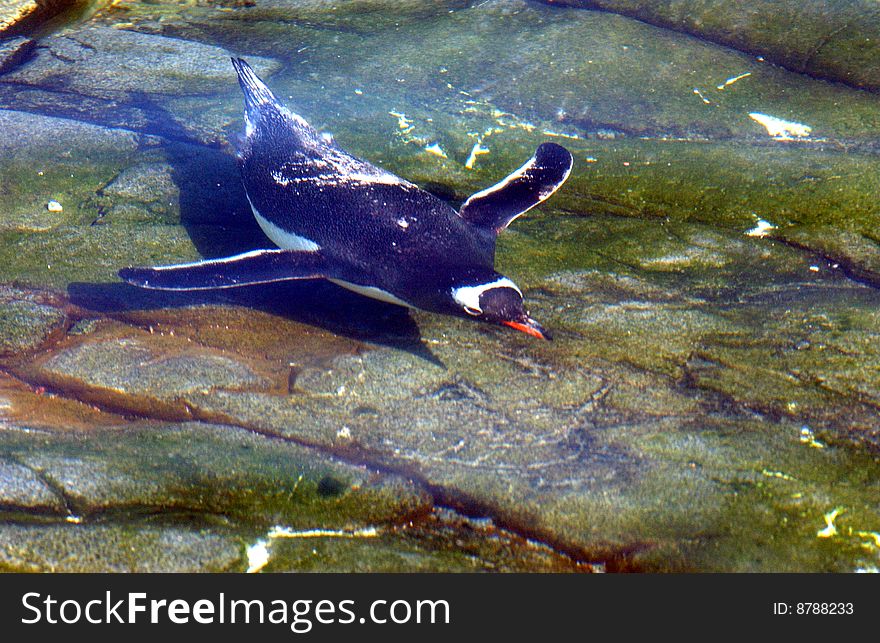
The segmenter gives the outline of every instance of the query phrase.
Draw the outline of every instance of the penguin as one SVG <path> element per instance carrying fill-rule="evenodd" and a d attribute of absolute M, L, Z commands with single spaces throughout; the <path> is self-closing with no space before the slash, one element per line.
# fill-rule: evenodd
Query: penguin
<path fill-rule="evenodd" d="M 277 248 L 255 250 L 227 258 L 156 267 L 127 267 L 118 272 L 125 282 L 144 288 L 180 291 L 216 289 L 291 280 L 323 278 L 360 294 L 397 305 L 507 326 L 539 339 L 550 339 L 550 334 L 525 310 L 522 291 L 512 280 L 494 270 L 496 236 L 518 217 L 550 197 L 569 178 L 573 157 L 563 146 L 548 142 L 541 144 L 531 159 L 499 183 L 470 196 L 458 210 L 406 180 L 345 152 L 329 137 L 316 131 L 305 119 L 286 108 L 243 59 L 232 58 L 245 101 L 245 137 L 237 154 L 243 185 L 256 221 Z"/>

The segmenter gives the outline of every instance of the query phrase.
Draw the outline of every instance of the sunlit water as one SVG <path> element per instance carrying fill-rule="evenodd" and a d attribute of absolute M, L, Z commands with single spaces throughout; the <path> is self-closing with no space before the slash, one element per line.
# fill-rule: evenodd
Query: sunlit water
<path fill-rule="evenodd" d="M 76 568 L 286 570 L 565 570 L 570 569 L 876 571 L 878 566 L 878 293 L 880 263 L 875 232 L 880 101 L 873 92 L 804 75 L 714 42 L 610 13 L 527 2 L 257 2 L 253 3 L 95 3 L 29 34 L 39 41 L 0 75 L 0 154 L 4 215 L 0 229 L 0 415 L 0 505 L 8 508 L 4 538 L 29 556 L 0 548 L 0 565 L 13 569 Z M 555 333 L 551 344 L 503 329 L 374 302 L 324 282 L 279 284 L 212 293 L 162 294 L 122 285 L 115 272 L 126 265 L 164 265 L 272 246 L 253 221 L 238 175 L 233 146 L 243 131 L 242 100 L 228 56 L 244 56 L 289 106 L 349 150 L 457 205 L 520 166 L 544 140 L 567 146 L 576 160 L 571 178 L 553 198 L 515 222 L 499 239 L 497 268 L 520 284 L 532 315 Z M 94 562 L 88 548 L 137 553 Z"/>

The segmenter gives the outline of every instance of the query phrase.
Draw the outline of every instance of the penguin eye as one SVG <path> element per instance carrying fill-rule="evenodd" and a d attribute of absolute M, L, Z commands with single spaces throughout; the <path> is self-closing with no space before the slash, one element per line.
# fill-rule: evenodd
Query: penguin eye
<path fill-rule="evenodd" d="M 474 316 L 478 316 L 482 314 L 482 310 L 478 308 L 467 306 L 465 306 L 464 309 L 467 314 Z"/>

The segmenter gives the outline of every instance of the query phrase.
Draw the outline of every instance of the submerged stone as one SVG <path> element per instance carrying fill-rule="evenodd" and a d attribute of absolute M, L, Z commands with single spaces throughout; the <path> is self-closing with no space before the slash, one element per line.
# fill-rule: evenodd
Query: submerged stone
<path fill-rule="evenodd" d="M 36 45 L 35 41 L 22 37 L 14 37 L 0 40 L 0 75 L 14 67 L 26 58 L 33 50 Z"/>
<path fill-rule="evenodd" d="M 65 509 L 63 498 L 48 485 L 46 481 L 32 469 L 20 463 L 0 458 L 0 508 L 4 511 L 17 511 L 38 513 L 47 512 L 58 514 L 63 514 Z"/>
<path fill-rule="evenodd" d="M 88 529 L 51 525 L 74 552 L 101 515 L 113 518 L 107 542 L 122 542 L 121 524 L 142 533 L 137 512 L 159 512 L 190 542 L 196 524 L 206 524 L 228 555 L 204 562 L 189 548 L 166 566 L 250 568 L 245 547 L 273 542 L 267 570 L 352 568 L 390 569 L 546 569 L 556 565 L 518 544 L 493 552 L 491 530 L 470 541 L 444 525 L 401 531 L 410 514 L 424 518 L 434 502 L 482 517 L 608 570 L 848 571 L 876 566 L 877 498 L 876 291 L 851 280 L 880 284 L 876 244 L 878 97 L 793 74 L 734 51 L 618 16 L 517 2 L 405 3 L 400 20 L 376 2 L 264 3 L 250 9 L 122 2 L 80 26 L 47 39 L 46 48 L 0 79 L 0 103 L 65 119 L 0 110 L 3 175 L 13 196 L 0 235 L 0 281 L 67 290 L 71 303 L 34 301 L 83 320 L 66 339 L 60 322 L 33 323 L 59 342 L 30 338 L 22 346 L 46 348 L 33 359 L 2 358 L 2 366 L 23 381 L 105 409 L 154 420 L 94 430 L 93 440 L 54 435 L 73 425 L 87 434 L 109 414 L 66 408 L 30 425 L 20 420 L 28 394 L 10 387 L 3 422 L 50 433 L 0 432 L 3 459 L 28 482 L 6 490 L 16 514 L 64 517 L 40 484 L 59 492 Z M 230 150 L 212 146 L 242 128 L 241 101 L 225 51 L 266 55 L 260 73 L 277 69 L 269 56 L 289 63 L 268 80 L 280 97 L 346 148 L 455 202 L 506 177 L 548 139 L 564 143 L 575 155 L 575 170 L 562 191 L 499 237 L 498 268 L 521 285 L 532 316 L 555 332 L 554 343 L 538 342 L 506 329 L 369 302 L 326 283 L 275 284 L 214 293 L 155 293 L 117 283 L 116 271 L 129 264 L 162 265 L 269 246 L 252 221 Z M 65 206 L 47 223 L 48 198 Z M 819 536 L 831 519 L 837 535 Z M 145 62 L 118 70 L 141 53 Z M 37 568 L 56 564 L 42 553 Z M 286 528 L 299 536 L 270 538 Z"/>
<path fill-rule="evenodd" d="M 344 464 L 317 451 L 234 428 L 191 423 L 178 426 L 140 420 L 126 423 L 118 416 L 104 428 L 78 426 L 71 433 L 63 426 L 76 424 L 68 400 L 43 398 L 39 407 L 27 406 L 27 391 L 1 387 L 0 478 L 0 569 L 6 571 L 253 571 L 576 571 L 583 568 L 545 546 L 528 542 L 485 521 L 469 521 L 447 511 L 431 512 L 431 497 L 404 479 Z"/>
<path fill-rule="evenodd" d="M 267 572 L 432 572 L 554 572 L 593 571 L 590 566 L 577 564 L 547 547 L 515 537 L 486 521 L 465 520 L 450 511 L 437 512 L 427 521 L 382 531 L 348 532 L 314 534 L 275 529 L 260 541 L 267 549 L 269 560 L 261 570 Z"/>
<path fill-rule="evenodd" d="M 0 37 L 17 35 L 31 32 L 61 13 L 73 9 L 78 5 L 86 4 L 83 0 L 5 0 L 0 6 Z"/>
<path fill-rule="evenodd" d="M 273 441 L 236 428 L 194 424 L 180 426 L 156 424 L 127 427 L 125 431 L 94 430 L 87 436 L 42 434 L 38 439 L 15 433 L 0 434 L 0 453 L 34 472 L 66 499 L 61 513 L 87 522 L 111 513 L 124 523 L 130 516 L 158 511 L 169 516 L 192 513 L 210 521 L 224 516 L 246 526 L 275 524 L 279 522 L 300 529 L 336 529 L 393 523 L 428 512 L 431 500 L 422 490 L 396 477 L 375 475 L 360 467 L 350 466 L 295 444 Z M 323 493 L 321 485 L 325 479 L 333 479 L 338 488 L 336 494 Z M 3 491 L 12 494 L 15 487 Z"/>
<path fill-rule="evenodd" d="M 146 523 L 139 525 L 88 525 L 68 524 L 44 525 L 0 523 L 0 570 L 12 572 L 90 572 L 128 572 L 132 573 L 211 572 L 232 571 L 240 566 L 243 553 L 238 539 L 214 530 L 183 527 L 162 528 Z"/>
<path fill-rule="evenodd" d="M 766 57 L 770 61 L 793 71 L 873 90 L 880 90 L 880 75 L 876 72 L 880 61 L 880 11 L 871 0 L 858 0 L 839 3 L 803 3 L 796 0 L 775 0 L 768 2 L 732 3 L 722 0 L 669 2 L 653 0 L 545 0 L 548 4 L 606 10 L 637 18 L 652 24 L 689 33 L 714 42 Z"/>
<path fill-rule="evenodd" d="M 124 167 L 137 149 L 141 139 L 133 132 L 87 124 L 68 119 L 56 118 L 16 111 L 0 110 L 0 166 L 4 189 L 15 196 L 5 201 L 0 231 L 32 232 L 49 230 L 64 224 L 89 225 L 98 215 L 97 209 L 88 206 L 96 190 L 111 179 L 118 168 Z M 63 212 L 48 212 L 46 205 L 49 200 L 57 200 L 65 205 Z"/>
<path fill-rule="evenodd" d="M 3 77 L 2 82 L 45 87 L 105 99 L 145 98 L 155 94 L 200 94 L 217 89 L 230 78 L 229 52 L 221 48 L 195 42 L 117 29 L 83 25 L 41 40 L 41 47 L 27 64 Z M 278 64 L 255 56 L 252 63 L 260 73 L 269 75 Z"/>
<path fill-rule="evenodd" d="M 858 387 L 858 376 L 846 367 L 834 371 L 840 393 L 828 398 L 807 381 L 781 387 L 765 379 L 772 368 L 784 373 L 793 357 L 808 358 L 796 345 L 805 328 L 797 315 L 783 315 L 811 270 L 789 263 L 798 252 L 784 246 L 767 246 L 759 256 L 766 274 L 718 288 L 719 276 L 758 260 L 750 243 L 711 243 L 713 234 L 693 226 L 678 226 L 666 244 L 654 243 L 627 275 L 613 276 L 608 272 L 531 273 L 524 291 L 545 324 L 558 332 L 552 345 L 460 320 L 418 313 L 421 336 L 434 358 L 388 348 L 300 366 L 288 394 L 278 395 L 246 379 L 236 386 L 218 372 L 209 377 L 175 366 L 188 352 L 166 338 L 136 333 L 111 345 L 99 334 L 42 361 L 28 375 L 62 389 L 75 388 L 90 399 L 113 399 L 115 405 L 160 409 L 176 408 L 182 402 L 194 413 L 321 446 L 335 453 L 350 454 L 427 482 L 448 506 L 489 516 L 584 560 L 603 563 L 610 569 L 852 569 L 861 564 L 848 540 L 829 550 L 811 529 L 832 503 L 852 508 L 853 529 L 871 530 L 880 518 L 869 506 L 874 487 L 830 488 L 822 470 L 871 471 L 877 464 L 846 446 L 875 440 L 857 421 L 870 410 L 843 392 L 844 381 Z M 758 563 L 743 542 L 743 521 L 758 524 L 764 506 L 787 512 L 789 486 L 799 495 L 797 529 L 763 526 L 752 542 L 764 555 Z M 755 339 L 757 314 L 792 324 L 775 328 L 774 348 L 751 357 L 712 358 Z M 811 292 L 835 293 L 852 306 L 859 296 L 871 301 L 871 290 L 847 285 L 841 277 L 817 275 Z M 603 222 L 624 232 L 595 242 L 599 257 L 622 241 L 641 247 L 631 233 L 632 222 Z M 337 542 L 321 546 L 321 559 L 329 563 L 362 545 Z M 789 409 L 762 400 L 766 392 L 788 401 L 812 400 Z M 709 273 L 700 254 L 682 253 L 697 240 L 711 257 Z M 752 506 L 730 490 L 743 487 L 764 498 Z M 814 427 L 821 450 L 801 440 L 804 424 Z M 140 373 L 125 365 L 141 361 L 146 348 L 152 369 Z M 865 318 L 851 341 L 874 333 L 871 318 Z M 739 374 L 755 381 L 755 392 L 735 382 Z M 697 355 L 716 370 L 698 371 Z M 768 489 L 766 477 L 789 483 Z M 578 222 L 560 228 L 576 236 Z M 707 552 L 720 550 L 726 555 L 716 559 Z"/>
<path fill-rule="evenodd" d="M 17 356 L 38 348 L 53 335 L 60 335 L 67 320 L 65 312 L 57 306 L 53 306 L 45 295 L 12 288 L 0 288 L 0 356 Z"/>

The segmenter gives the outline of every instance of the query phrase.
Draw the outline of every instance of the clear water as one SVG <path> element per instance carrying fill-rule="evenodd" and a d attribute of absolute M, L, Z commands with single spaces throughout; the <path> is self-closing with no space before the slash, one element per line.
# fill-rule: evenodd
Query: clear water
<path fill-rule="evenodd" d="M 0 544 L 0 565 L 6 569 L 441 570 L 877 571 L 880 559 L 877 407 L 880 258 L 876 233 L 880 107 L 869 65 L 846 48 L 876 28 L 868 9 L 858 22 L 830 3 L 813 3 L 809 17 L 780 0 L 770 20 L 742 21 L 733 2 L 711 20 L 664 15 L 661 3 L 640 3 L 635 17 L 550 3 L 511 0 L 422 2 L 96 2 L 27 32 L 38 44 L 10 40 L 0 80 L 0 367 Z M 115 277 L 123 266 L 170 264 L 271 246 L 251 217 L 231 146 L 243 130 L 242 102 L 228 56 L 244 56 L 291 108 L 349 150 L 457 205 L 521 165 L 544 140 L 569 148 L 576 165 L 563 189 L 500 236 L 496 268 L 520 284 L 532 315 L 555 333 L 551 344 L 504 329 L 374 302 L 326 283 L 290 283 L 210 293 L 163 294 L 130 288 Z M 786 41 L 785 17 L 805 22 L 797 43 Z M 834 37 L 835 19 L 860 25 Z"/>

